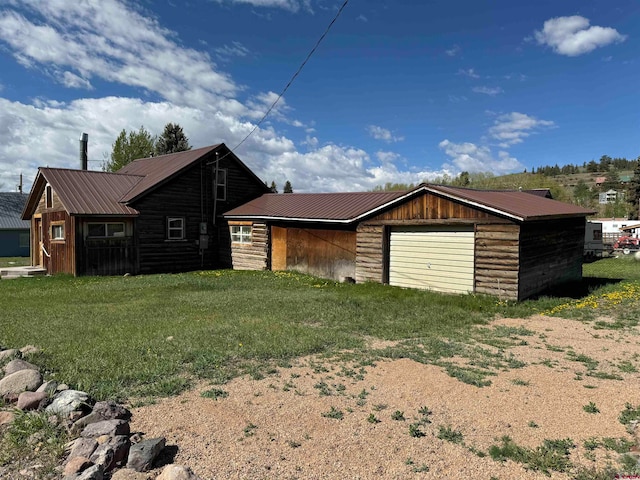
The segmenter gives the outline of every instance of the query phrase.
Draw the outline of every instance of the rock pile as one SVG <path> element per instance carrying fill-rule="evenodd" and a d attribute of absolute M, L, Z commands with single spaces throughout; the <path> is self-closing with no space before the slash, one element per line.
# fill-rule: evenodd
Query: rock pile
<path fill-rule="evenodd" d="M 94 401 L 86 392 L 70 389 L 67 385 L 52 381 L 43 381 L 39 367 L 22 358 L 38 351 L 35 347 L 29 346 L 22 349 L 0 349 L 0 365 L 4 364 L 4 375 L 0 380 L 0 396 L 6 404 L 25 412 L 46 412 L 49 422 L 58 425 L 62 423 L 74 440 L 67 445 L 68 456 L 60 467 L 64 480 L 102 480 L 107 477 L 116 480 L 148 480 L 154 477 L 149 472 L 165 447 L 165 438 L 144 439 L 141 434 L 130 432 L 131 411 L 113 401 Z M 165 467 L 155 480 L 199 480 L 189 467 L 170 464 Z M 16 415 L 11 409 L 0 409 L 0 427 L 12 424 Z"/>

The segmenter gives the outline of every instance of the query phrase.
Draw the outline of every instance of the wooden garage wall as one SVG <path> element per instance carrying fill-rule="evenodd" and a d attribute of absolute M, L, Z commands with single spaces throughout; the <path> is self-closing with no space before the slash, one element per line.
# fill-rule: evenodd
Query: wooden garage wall
<path fill-rule="evenodd" d="M 517 300 L 519 289 L 519 262 L 520 258 L 519 249 L 520 226 L 515 224 L 476 224 L 475 247 L 476 264 L 475 269 L 475 292 L 483 293 L 497 296 L 502 299 Z"/>
<path fill-rule="evenodd" d="M 382 283 L 386 282 L 385 275 L 385 263 L 386 251 L 388 243 L 386 236 L 386 231 L 384 225 L 374 225 L 360 224 L 357 229 L 356 256 L 355 278 L 357 283 L 371 282 Z"/>
<path fill-rule="evenodd" d="M 230 221 L 228 225 L 252 225 L 252 230 L 251 243 L 243 243 L 231 242 L 231 251 L 233 270 L 264 270 L 268 269 L 269 247 L 269 229 L 267 225 L 263 223 L 239 222 Z"/>
<path fill-rule="evenodd" d="M 584 248 L 585 221 L 583 217 L 558 220 L 526 223 L 521 227 L 520 244 L 520 261 L 519 292 L 518 299 L 523 299 L 567 282 L 578 281 L 582 280 L 582 263 Z"/>

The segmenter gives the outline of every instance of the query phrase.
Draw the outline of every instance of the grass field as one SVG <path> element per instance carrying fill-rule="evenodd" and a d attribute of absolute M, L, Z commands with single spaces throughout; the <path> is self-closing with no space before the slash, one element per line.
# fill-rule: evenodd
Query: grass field
<path fill-rule="evenodd" d="M 0 257 L 0 268 L 9 267 L 30 265 L 30 257 Z"/>
<path fill-rule="evenodd" d="M 64 381 L 99 398 L 155 397 L 174 394 L 186 388 L 194 378 L 207 378 L 221 383 L 239 373 L 262 375 L 274 366 L 302 355 L 363 349 L 367 337 L 391 340 L 446 338 L 461 342 L 468 337 L 473 326 L 485 323 L 497 315 L 517 317 L 544 312 L 592 320 L 601 312 L 624 311 L 627 319 L 639 312 L 636 290 L 640 288 L 640 262 L 612 258 L 585 265 L 585 274 L 590 278 L 576 291 L 585 292 L 573 297 L 546 297 L 519 303 L 505 302 L 493 297 L 474 295 L 456 296 L 370 284 L 357 285 L 339 284 L 288 272 L 253 272 L 217 271 L 131 277 L 91 277 L 77 278 L 62 276 L 0 281 L 0 346 L 19 347 L 33 343 L 44 350 L 35 362 L 48 368 L 47 375 Z M 632 279 L 622 282 L 609 279 Z"/>

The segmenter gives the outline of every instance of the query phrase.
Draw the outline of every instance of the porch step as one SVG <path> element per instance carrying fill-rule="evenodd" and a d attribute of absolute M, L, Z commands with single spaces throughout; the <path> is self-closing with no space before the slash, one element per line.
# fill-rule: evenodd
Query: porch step
<path fill-rule="evenodd" d="M 10 279 L 24 277 L 33 277 L 46 275 L 47 272 L 45 268 L 30 266 L 21 266 L 17 267 L 6 267 L 0 269 L 0 279 Z"/>

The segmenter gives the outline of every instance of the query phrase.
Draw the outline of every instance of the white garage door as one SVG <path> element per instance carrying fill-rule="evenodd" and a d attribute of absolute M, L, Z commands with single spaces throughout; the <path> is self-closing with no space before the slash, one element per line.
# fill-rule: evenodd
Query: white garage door
<path fill-rule="evenodd" d="M 474 234 L 473 227 L 421 227 L 396 229 L 392 230 L 390 239 L 389 285 L 413 288 L 428 289 L 436 291 L 454 293 L 467 293 L 473 291 L 474 268 Z"/>

